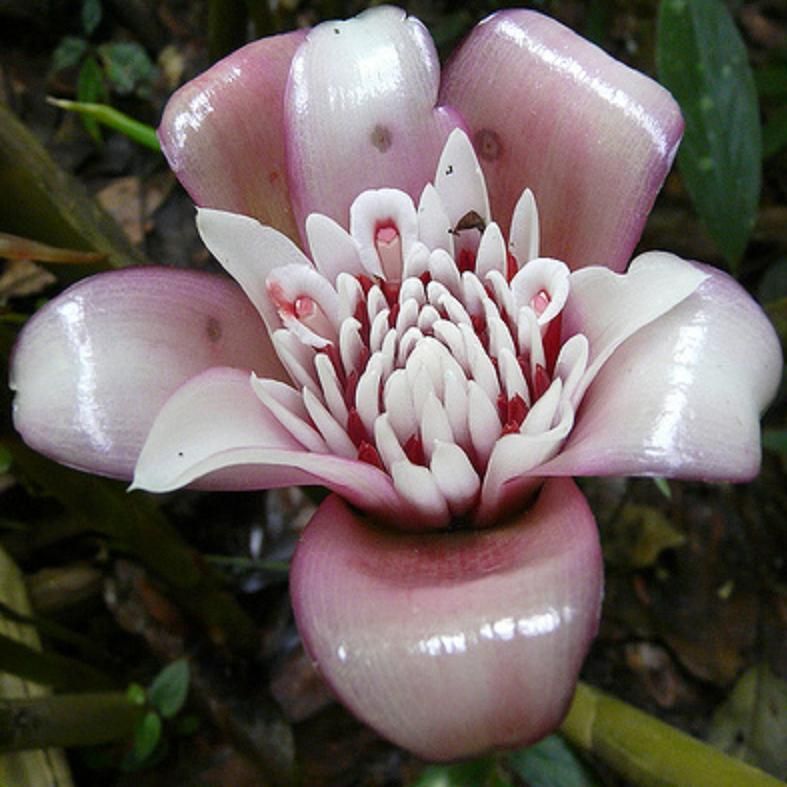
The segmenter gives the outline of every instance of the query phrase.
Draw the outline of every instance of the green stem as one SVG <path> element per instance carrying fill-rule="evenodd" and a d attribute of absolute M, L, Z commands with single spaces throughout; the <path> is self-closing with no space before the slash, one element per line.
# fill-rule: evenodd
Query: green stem
<path fill-rule="evenodd" d="M 0 752 L 46 748 L 52 746 L 61 747 L 94 745 L 130 737 L 136 724 L 146 710 L 144 705 L 132 704 L 123 692 L 51 696 L 32 699 L 0 699 Z"/>
<path fill-rule="evenodd" d="M 73 101 L 48 97 L 46 102 L 67 111 L 73 111 L 90 118 L 125 135 L 134 141 L 157 152 L 161 152 L 160 145 L 154 128 L 136 120 L 106 104 Z"/>
<path fill-rule="evenodd" d="M 645 787 L 708 787 L 765 787 L 782 784 L 779 780 L 739 760 L 735 759 L 627 704 L 580 682 L 561 731 L 572 744 L 598 757 L 633 784 Z"/>

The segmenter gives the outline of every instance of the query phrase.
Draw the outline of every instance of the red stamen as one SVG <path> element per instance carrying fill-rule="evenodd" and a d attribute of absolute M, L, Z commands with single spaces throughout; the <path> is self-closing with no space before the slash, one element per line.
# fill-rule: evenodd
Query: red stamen
<path fill-rule="evenodd" d="M 377 450 L 373 445 L 366 441 L 362 441 L 358 447 L 358 451 L 357 456 L 358 460 L 362 461 L 375 466 L 381 470 L 385 469 L 381 459 Z"/>
<path fill-rule="evenodd" d="M 554 372 L 555 365 L 561 346 L 561 330 L 562 314 L 558 314 L 548 325 L 543 337 L 543 342 L 546 364 L 546 368 L 551 376 Z"/>
<path fill-rule="evenodd" d="M 368 295 L 369 292 L 373 285 L 373 282 L 371 278 L 365 274 L 361 274 L 356 277 L 358 281 L 362 288 L 364 295 Z"/>
<path fill-rule="evenodd" d="M 506 401 L 506 409 L 503 430 L 503 434 L 507 434 L 518 433 L 521 426 L 529 410 L 529 409 L 524 399 L 520 394 L 516 394 Z"/>
<path fill-rule="evenodd" d="M 425 466 L 426 465 L 426 461 L 423 449 L 423 445 L 420 436 L 415 432 L 406 442 L 403 447 L 403 449 L 407 457 L 413 464 Z"/>
<path fill-rule="evenodd" d="M 348 408 L 354 407 L 356 390 L 359 378 L 359 374 L 357 370 L 353 369 L 347 374 L 344 387 L 344 395 L 345 403 Z"/>
<path fill-rule="evenodd" d="M 388 319 L 389 328 L 394 328 L 400 311 L 400 305 L 398 301 L 391 306 Z"/>
<path fill-rule="evenodd" d="M 380 282 L 380 286 L 383 293 L 390 308 L 396 301 L 397 303 L 400 287 L 400 281 L 392 281 L 384 280 Z"/>
<path fill-rule="evenodd" d="M 468 249 L 461 249 L 459 253 L 457 263 L 460 273 L 475 271 L 476 254 Z"/>
<path fill-rule="evenodd" d="M 519 270 L 517 260 L 511 252 L 507 252 L 506 265 L 506 277 L 508 282 L 510 282 Z"/>
<path fill-rule="evenodd" d="M 544 367 L 537 363 L 532 386 L 532 401 L 535 402 L 542 396 L 549 387 L 551 383 L 551 379 Z"/>
<path fill-rule="evenodd" d="M 364 442 L 369 443 L 369 438 L 366 429 L 355 407 L 349 409 L 347 424 L 347 433 L 354 445 L 360 449 L 361 446 Z"/>

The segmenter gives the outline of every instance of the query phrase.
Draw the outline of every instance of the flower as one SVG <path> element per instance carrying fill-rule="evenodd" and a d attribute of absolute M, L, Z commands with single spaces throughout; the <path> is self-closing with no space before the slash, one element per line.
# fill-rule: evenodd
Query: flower
<path fill-rule="evenodd" d="M 159 136 L 171 165 L 199 206 L 197 225 L 207 246 L 241 287 L 209 274 L 157 268 L 118 271 L 80 282 L 35 315 L 21 335 L 12 363 L 16 426 L 31 446 L 69 465 L 122 478 L 153 492 L 185 487 L 256 489 L 315 482 L 332 490 L 302 535 L 290 574 L 294 609 L 306 647 L 340 699 L 383 735 L 429 759 L 449 759 L 535 740 L 557 726 L 565 711 L 601 608 L 602 567 L 594 519 L 571 476 L 634 474 L 734 480 L 750 479 L 759 468 L 759 415 L 775 393 L 782 363 L 778 341 L 757 304 L 726 274 L 661 251 L 640 255 L 622 272 L 672 160 L 683 125 L 669 94 L 546 17 L 527 11 L 502 11 L 477 26 L 441 75 L 433 45 L 422 25 L 396 8 L 379 7 L 350 20 L 254 42 L 179 90 L 165 111 Z"/>

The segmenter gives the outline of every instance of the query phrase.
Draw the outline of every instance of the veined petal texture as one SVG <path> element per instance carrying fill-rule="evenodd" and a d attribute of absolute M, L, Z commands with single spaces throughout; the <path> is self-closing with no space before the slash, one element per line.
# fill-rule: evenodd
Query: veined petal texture
<path fill-rule="evenodd" d="M 30 446 L 68 466 L 130 480 L 139 451 L 156 414 L 175 389 L 192 376 L 214 365 L 229 365 L 276 377 L 284 376 L 262 321 L 237 284 L 220 276 L 184 270 L 149 267 L 110 272 L 81 281 L 58 296 L 32 318 L 21 333 L 12 358 L 9 381 L 15 392 L 14 425 Z"/>
<path fill-rule="evenodd" d="M 507 525 L 489 530 L 413 535 L 381 530 L 358 517 L 336 496 L 325 501 L 309 524 L 298 547 L 291 574 L 291 587 L 297 622 L 309 653 L 338 696 L 361 718 L 391 740 L 430 760 L 449 760 L 500 747 L 522 745 L 540 738 L 559 723 L 571 698 L 578 671 L 597 625 L 601 599 L 602 567 L 596 525 L 584 499 L 572 481 L 557 478 L 546 484 L 533 508 Z"/>
<path fill-rule="evenodd" d="M 677 105 L 666 90 L 651 79 L 628 68 L 558 22 L 532 11 L 514 10 L 497 13 L 477 26 L 446 67 L 439 101 L 456 108 L 467 123 L 487 179 L 494 215 L 507 234 L 515 205 L 525 187 L 531 189 L 538 203 L 541 225 L 541 254 L 563 260 L 573 268 L 593 264 L 623 270 L 636 243 L 649 211 L 671 165 L 684 125 Z"/>

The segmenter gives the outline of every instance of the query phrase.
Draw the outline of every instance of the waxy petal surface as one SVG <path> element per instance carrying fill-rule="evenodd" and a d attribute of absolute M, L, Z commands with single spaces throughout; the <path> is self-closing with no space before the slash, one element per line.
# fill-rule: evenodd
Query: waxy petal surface
<path fill-rule="evenodd" d="M 208 489 L 239 490 L 266 489 L 292 485 L 324 485 L 349 501 L 388 518 L 402 515 L 405 508 L 386 475 L 372 465 L 327 454 L 309 453 L 282 425 L 254 392 L 249 373 L 230 368 L 213 368 L 191 379 L 177 390 L 161 409 L 151 429 L 139 458 L 134 477 L 134 487 L 156 492 L 165 492 L 187 485 Z"/>
<path fill-rule="evenodd" d="M 586 393 L 576 425 L 560 455 L 539 469 L 539 475 L 649 475 L 710 480 L 749 480 L 758 472 L 760 460 L 760 415 L 775 394 L 783 369 L 781 350 L 773 328 L 760 308 L 732 278 L 709 266 L 695 266 L 708 276 L 694 293 L 676 307 L 631 337 L 612 355 Z"/>
<path fill-rule="evenodd" d="M 294 58 L 285 103 L 290 184 L 299 228 L 303 228 L 306 217 L 312 212 L 324 213 L 346 227 L 351 203 L 365 189 L 385 187 L 402 189 L 417 201 L 425 184 L 432 178 L 445 138 L 460 123 L 454 111 L 436 106 L 439 81 L 439 64 L 433 43 L 422 24 L 399 9 L 382 7 L 371 9 L 348 21 L 325 23 L 312 30 Z"/>
<path fill-rule="evenodd" d="M 67 465 L 105 475 L 129 479 L 148 430 L 164 402 L 186 380 L 212 366 L 229 365 L 280 378 L 284 377 L 262 321 L 241 290 L 231 280 L 211 274 L 164 268 L 131 268 L 95 276 L 72 286 L 35 315 L 23 329 L 13 355 L 10 374 L 11 387 L 16 391 L 13 414 L 16 428 L 31 447 Z"/>
<path fill-rule="evenodd" d="M 541 255 L 561 259 L 574 268 L 597 263 L 622 271 L 637 241 L 649 211 L 671 165 L 683 129 L 679 109 L 667 91 L 649 78 L 624 66 L 558 22 L 531 11 L 514 10 L 497 13 L 477 26 L 446 67 L 439 100 L 457 109 L 468 125 L 486 177 L 495 218 L 508 233 L 514 206 L 526 186 L 534 192 L 541 221 Z"/>
<path fill-rule="evenodd" d="M 297 31 L 254 42 L 233 53 L 179 89 L 167 103 L 158 132 L 163 151 L 171 167 L 197 205 L 250 215 L 296 239 L 297 231 L 292 213 L 286 172 L 283 116 L 285 87 L 292 57 L 305 36 L 305 31 Z"/>
<path fill-rule="evenodd" d="M 291 573 L 291 588 L 297 622 L 308 651 L 335 692 L 355 713 L 389 739 L 430 760 L 447 760 L 501 747 L 520 745 L 536 740 L 558 724 L 571 698 L 578 671 L 597 625 L 601 598 L 602 567 L 596 527 L 587 503 L 572 481 L 556 478 L 545 485 L 532 509 L 507 525 L 492 530 L 412 535 L 382 531 L 359 518 L 336 496 L 325 501 L 307 527 L 297 549 Z"/>

